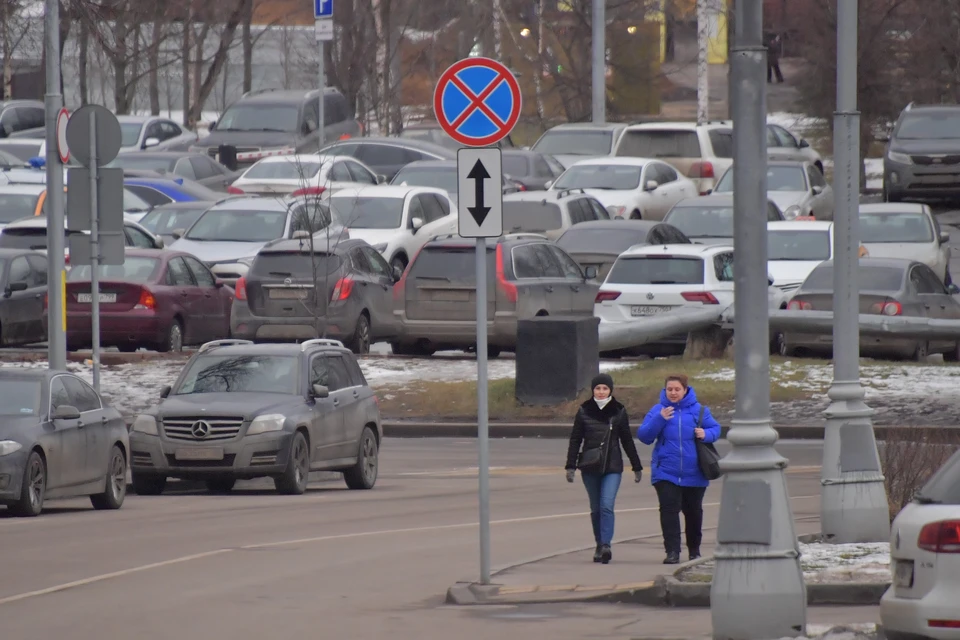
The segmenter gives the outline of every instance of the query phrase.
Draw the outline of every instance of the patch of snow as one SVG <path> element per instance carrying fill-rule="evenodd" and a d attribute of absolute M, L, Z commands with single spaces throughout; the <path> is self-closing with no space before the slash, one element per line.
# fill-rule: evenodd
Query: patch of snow
<path fill-rule="evenodd" d="M 800 543 L 800 559 L 805 581 L 809 583 L 838 582 L 884 582 L 890 580 L 890 543 L 861 543 L 839 544 L 817 543 Z"/>
<path fill-rule="evenodd" d="M 768 114 L 767 119 L 768 124 L 774 124 L 780 126 L 789 130 L 795 134 L 803 135 L 814 129 L 827 126 L 827 121 L 821 118 L 811 117 L 803 114 L 786 112 L 775 112 Z"/>
<path fill-rule="evenodd" d="M 866 158 L 864 162 L 865 166 L 866 184 L 866 189 L 882 190 L 883 186 L 883 158 Z"/>
<path fill-rule="evenodd" d="M 836 626 L 827 625 L 807 624 L 806 635 L 792 638 L 785 637 L 777 640 L 809 640 L 813 638 L 820 640 L 872 640 L 878 637 L 878 625 L 874 623 L 855 623 Z"/>

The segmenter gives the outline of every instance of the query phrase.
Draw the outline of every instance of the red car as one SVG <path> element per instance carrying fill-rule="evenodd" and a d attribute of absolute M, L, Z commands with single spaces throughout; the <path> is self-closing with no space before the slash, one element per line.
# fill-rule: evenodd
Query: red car
<path fill-rule="evenodd" d="M 104 265 L 99 268 L 100 330 L 102 346 L 116 346 L 122 351 L 134 351 L 140 347 L 162 351 L 181 351 L 184 345 L 203 343 L 210 340 L 229 337 L 231 310 L 234 298 L 233 289 L 216 279 L 209 269 L 192 255 L 181 252 L 151 249 L 127 249 L 124 265 Z M 77 265 L 70 270 L 66 286 L 67 341 L 69 350 L 88 348 L 92 345 L 90 265 Z"/>

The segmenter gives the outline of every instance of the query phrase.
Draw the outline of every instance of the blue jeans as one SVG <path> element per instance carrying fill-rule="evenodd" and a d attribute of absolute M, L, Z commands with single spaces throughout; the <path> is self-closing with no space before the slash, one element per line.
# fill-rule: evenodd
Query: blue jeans
<path fill-rule="evenodd" d="M 611 544 L 614 532 L 615 515 L 614 510 L 616 496 L 621 483 L 622 474 L 618 473 L 599 474 L 581 473 L 582 480 L 588 494 L 589 499 L 592 525 L 596 545 L 607 545 Z"/>

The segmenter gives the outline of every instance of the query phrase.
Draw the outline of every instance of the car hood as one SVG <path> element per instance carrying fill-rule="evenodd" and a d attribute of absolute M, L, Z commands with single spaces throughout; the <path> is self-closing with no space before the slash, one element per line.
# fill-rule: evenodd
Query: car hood
<path fill-rule="evenodd" d="M 229 144 L 235 146 L 254 146 L 272 148 L 296 144 L 297 137 L 294 132 L 265 132 L 219 131 L 215 130 L 208 135 L 196 141 L 193 145 L 205 147 L 218 146 L 222 144 Z"/>
<path fill-rule="evenodd" d="M 784 213 L 790 206 L 799 205 L 806 200 L 807 192 L 799 191 L 769 191 L 767 194 L 769 200 L 773 201 L 780 209 Z"/>
<path fill-rule="evenodd" d="M 768 262 L 768 272 L 774 279 L 774 286 L 781 287 L 788 285 L 801 284 L 809 275 L 822 261 L 807 261 L 773 260 Z"/>
<path fill-rule="evenodd" d="M 399 229 L 365 229 L 349 228 L 349 224 L 348 226 L 351 239 L 358 239 L 363 240 L 372 245 L 389 243 L 397 237 Z"/>
<path fill-rule="evenodd" d="M 957 155 L 958 140 L 951 138 L 914 140 L 899 138 L 892 138 L 890 144 L 890 151 L 921 155 L 934 154 L 940 154 Z"/>
<path fill-rule="evenodd" d="M 564 168 L 568 168 L 572 164 L 578 161 L 602 156 L 577 155 L 573 154 L 561 154 L 559 155 L 553 154 L 553 158 L 557 160 Z"/>
<path fill-rule="evenodd" d="M 207 241 L 197 241 L 181 238 L 169 246 L 169 250 L 186 252 L 195 256 L 203 262 L 212 263 L 236 260 L 242 258 L 255 256 L 267 242 L 229 242 Z"/>
<path fill-rule="evenodd" d="M 39 424 L 40 418 L 36 416 L 21 417 L 19 416 L 4 416 L 0 418 L 0 440 L 11 439 L 25 445 L 32 444 L 33 436 L 28 433 Z"/>
<path fill-rule="evenodd" d="M 202 393 L 182 395 L 173 395 L 163 400 L 158 408 L 157 415 L 167 418 L 183 417 L 218 416 L 242 417 L 246 420 L 250 420 L 259 415 L 278 412 L 285 413 L 293 406 L 303 405 L 304 399 L 300 396 L 271 393 L 231 393 L 222 392 L 218 393 Z"/>

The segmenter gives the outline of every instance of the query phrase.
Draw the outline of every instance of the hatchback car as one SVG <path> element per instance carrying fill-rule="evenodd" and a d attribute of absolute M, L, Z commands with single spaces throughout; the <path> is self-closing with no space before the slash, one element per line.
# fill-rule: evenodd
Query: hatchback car
<path fill-rule="evenodd" d="M 622 123 L 564 123 L 552 127 L 543 134 L 532 147 L 532 150 L 542 154 L 548 154 L 555 158 L 562 166 L 568 167 L 575 162 L 586 158 L 608 156 L 612 155 L 627 125 Z"/>
<path fill-rule="evenodd" d="M 544 190 L 564 172 L 564 166 L 550 156 L 536 151 L 515 149 L 501 151 L 503 173 L 524 190 L 533 191 Z"/>
<path fill-rule="evenodd" d="M 673 207 L 662 221 L 678 229 L 696 244 L 732 244 L 734 236 L 734 207 L 732 194 L 713 194 L 682 200 Z M 767 222 L 784 220 L 783 214 L 776 204 L 767 200 Z"/>
<path fill-rule="evenodd" d="M 392 288 L 396 280 L 388 264 L 376 250 L 363 240 L 351 239 L 338 241 L 315 238 L 312 247 L 309 240 L 281 240 L 267 244 L 257 255 L 248 274 L 236 283 L 237 298 L 231 313 L 231 336 L 259 341 L 274 340 L 301 340 L 319 337 L 330 337 L 343 340 L 357 354 L 369 353 L 370 343 L 396 335 L 396 322 L 393 312 Z"/>
<path fill-rule="evenodd" d="M 766 183 L 768 199 L 774 202 L 783 213 L 785 219 L 810 218 L 829 221 L 834 219 L 834 197 L 832 189 L 819 169 L 809 162 L 785 161 L 768 161 Z M 732 194 L 734 190 L 734 168 L 730 167 L 723 175 L 712 192 Z"/>
<path fill-rule="evenodd" d="M 433 143 L 411 139 L 384 137 L 365 137 L 361 139 L 342 140 L 326 146 L 320 150 L 320 154 L 351 156 L 359 160 L 376 173 L 384 176 L 389 182 L 400 169 L 412 162 L 423 160 L 456 160 L 456 151 Z"/>
<path fill-rule="evenodd" d="M 220 200 L 213 201 L 193 200 L 195 201 L 173 202 L 155 207 L 138 221 L 141 226 L 163 239 L 167 245 L 177 240 L 172 233 L 177 230 L 189 229 L 206 210 L 220 202 Z"/>
<path fill-rule="evenodd" d="M 459 185 L 456 160 L 433 160 L 429 161 L 418 161 L 408 164 L 399 170 L 390 182 L 391 185 L 404 186 L 415 186 L 440 189 L 446 191 L 453 201 L 457 201 Z M 503 194 L 513 193 L 521 190 L 520 185 L 504 175 L 503 180 Z"/>
<path fill-rule="evenodd" d="M 501 237 L 487 245 L 488 319 L 488 354 L 494 358 L 503 350 L 515 350 L 518 320 L 547 315 L 591 315 L 597 285 L 589 280 L 596 276 L 593 267 L 583 271 L 568 254 L 543 236 L 532 234 L 515 234 Z M 474 240 L 451 237 L 428 242 L 417 255 L 394 289 L 400 323 L 400 337 L 392 343 L 394 353 L 406 355 L 429 355 L 441 349 L 476 349 L 476 248 Z"/>
<path fill-rule="evenodd" d="M 83 380 L 68 372 L 43 369 L 3 368 L 0 372 L 0 414 L 4 422 L 0 434 L 0 505 L 6 505 L 15 515 L 38 516 L 47 499 L 89 496 L 94 509 L 120 509 L 126 496 L 129 442 L 125 421 L 119 412 L 105 404 L 97 392 Z"/>
<path fill-rule="evenodd" d="M 579 263 L 582 268 L 593 267 L 597 270 L 597 279 L 603 280 L 620 254 L 633 246 L 641 245 L 688 244 L 692 242 L 681 232 L 671 225 L 660 222 L 644 220 L 612 220 L 606 221 L 584 222 L 571 227 L 557 240 L 557 244 Z"/>
<path fill-rule="evenodd" d="M 860 205 L 859 215 L 861 242 L 867 255 L 871 257 L 911 259 L 927 264 L 947 286 L 952 283 L 949 267 L 951 254 L 949 245 L 950 235 L 941 229 L 940 224 L 929 205 L 916 203 L 878 203 Z"/>
<path fill-rule="evenodd" d="M 239 173 L 231 170 L 203 153 L 149 151 L 136 153 L 121 153 L 108 166 L 122 168 L 126 171 L 152 171 L 170 178 L 182 178 L 215 191 L 222 192 L 235 180 Z"/>
<path fill-rule="evenodd" d="M 767 223 L 768 265 L 768 273 L 773 277 L 775 286 L 786 294 L 790 294 L 798 289 L 813 270 L 824 261 L 833 259 L 834 222 L 813 221 L 772 221 Z"/>
<path fill-rule="evenodd" d="M 507 195 L 503 199 L 503 228 L 506 233 L 535 233 L 543 235 L 549 239 L 556 240 L 568 229 L 577 224 L 601 220 L 609 220 L 611 216 L 599 200 L 579 189 L 537 192 L 520 192 Z"/>
<path fill-rule="evenodd" d="M 0 248 L 13 248 L 46 251 L 48 245 L 47 228 L 47 218 L 44 216 L 30 217 L 15 221 L 7 225 L 0 234 Z M 124 220 L 124 239 L 126 247 L 133 247 L 159 249 L 164 247 L 163 240 L 135 222 L 128 220 Z M 65 231 L 67 239 L 71 236 L 83 233 L 78 231 Z M 69 241 L 65 248 L 69 253 Z"/>
<path fill-rule="evenodd" d="M 150 149 L 155 152 L 165 149 L 195 142 L 198 136 L 195 132 L 184 129 L 182 125 L 162 116 L 119 115 L 117 119 L 120 125 L 121 135 L 121 152 L 133 152 Z"/>
<path fill-rule="evenodd" d="M 310 471 L 341 471 L 349 489 L 373 489 L 378 476 L 379 449 L 383 435 L 377 399 L 366 381 L 354 355 L 335 340 L 317 339 L 298 344 L 255 344 L 242 340 L 222 340 L 204 344 L 185 366 L 173 386 L 163 388 L 159 405 L 138 416 L 131 427 L 130 444 L 133 489 L 140 495 L 162 494 L 168 477 L 204 480 L 211 491 L 229 492 L 238 479 L 271 477 L 279 494 L 304 494 Z"/>
<path fill-rule="evenodd" d="M 960 196 L 960 142 L 954 133 L 960 129 L 960 109 L 956 104 L 930 105 L 915 105 L 911 103 L 901 113 L 892 131 L 883 160 L 883 193 L 885 202 L 896 202 L 916 198 L 955 198 Z"/>
<path fill-rule="evenodd" d="M 360 162 L 350 156 L 314 155 L 293 155 L 264 158 L 243 172 L 227 190 L 232 194 L 289 195 L 328 195 L 343 188 L 373 187 L 384 180 Z"/>

